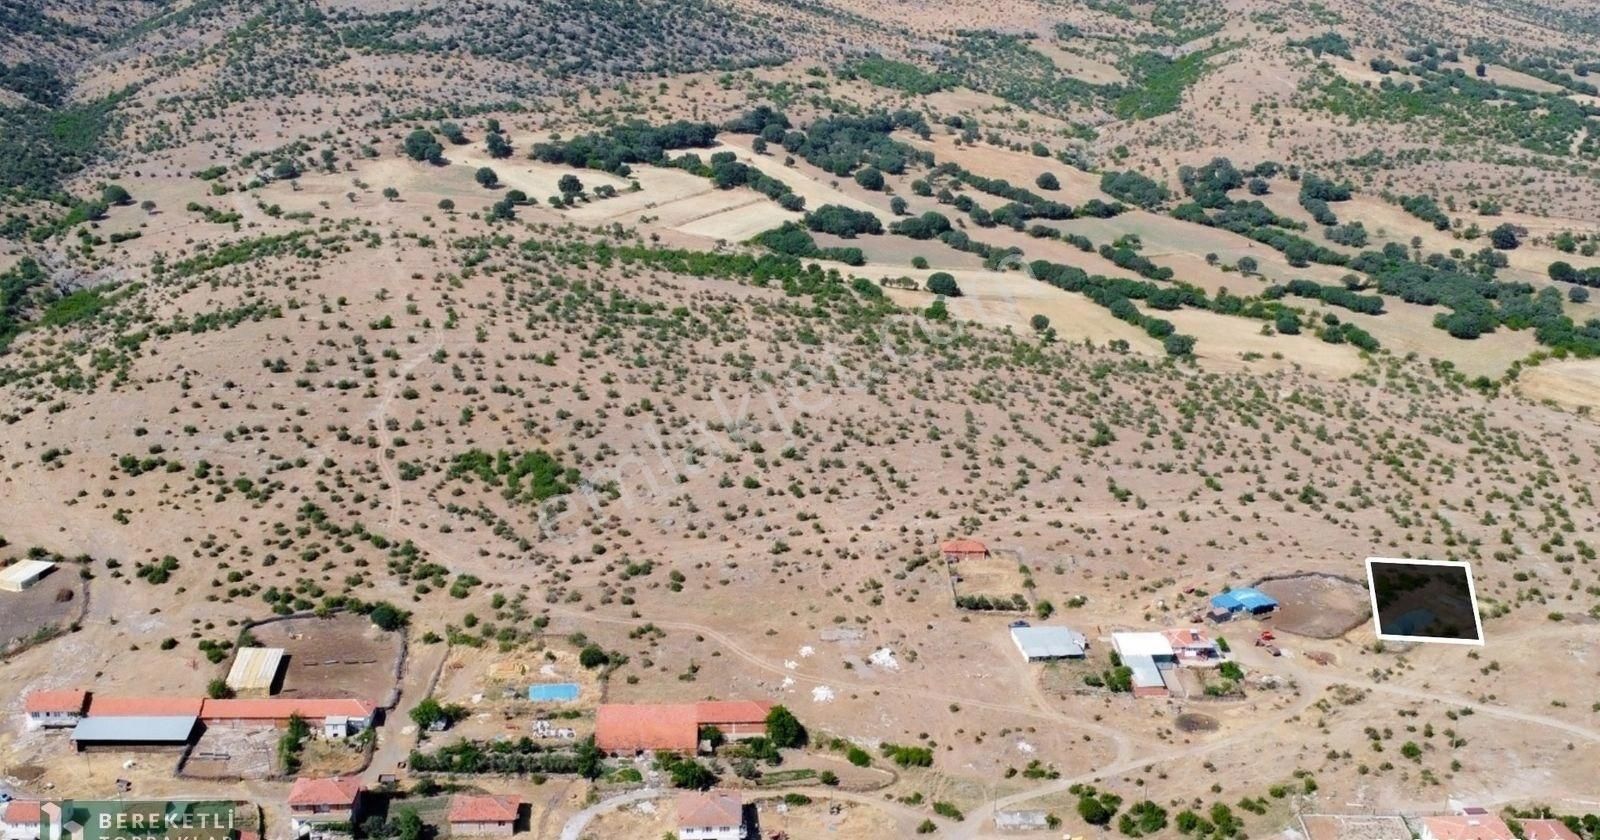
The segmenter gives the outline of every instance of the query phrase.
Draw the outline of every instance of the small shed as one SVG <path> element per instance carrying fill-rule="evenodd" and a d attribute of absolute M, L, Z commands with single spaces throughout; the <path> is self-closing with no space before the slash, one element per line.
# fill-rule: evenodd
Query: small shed
<path fill-rule="evenodd" d="M 945 560 L 950 561 L 956 561 L 966 559 L 980 559 L 988 557 L 990 553 L 987 547 L 983 542 L 970 538 L 959 538 L 944 542 L 941 546 L 941 551 Z"/>
<path fill-rule="evenodd" d="M 1026 661 L 1049 661 L 1063 659 L 1076 659 L 1085 657 L 1088 641 L 1084 635 L 1068 628 L 1057 626 L 1012 627 L 1010 632 L 1014 642 Z"/>
<path fill-rule="evenodd" d="M 271 694 L 277 681 L 285 656 L 284 648 L 247 647 L 239 649 L 226 681 L 227 685 L 237 693 Z"/>
<path fill-rule="evenodd" d="M 0 591 L 15 592 L 22 592 L 32 587 L 55 568 L 56 564 L 52 562 L 39 560 L 22 560 L 0 570 Z"/>

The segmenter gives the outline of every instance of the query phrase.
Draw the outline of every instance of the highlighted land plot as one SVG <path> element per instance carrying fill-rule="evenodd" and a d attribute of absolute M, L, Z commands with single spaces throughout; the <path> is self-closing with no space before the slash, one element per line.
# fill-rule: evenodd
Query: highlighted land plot
<path fill-rule="evenodd" d="M 1379 558 L 1367 558 L 1367 570 L 1377 636 L 1382 640 L 1482 645 L 1483 641 L 1480 617 L 1470 568 L 1466 562 Z"/>

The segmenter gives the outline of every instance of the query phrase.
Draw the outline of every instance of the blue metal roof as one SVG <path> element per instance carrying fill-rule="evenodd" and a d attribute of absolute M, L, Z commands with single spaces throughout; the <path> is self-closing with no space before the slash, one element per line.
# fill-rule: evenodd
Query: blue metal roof
<path fill-rule="evenodd" d="M 189 740 L 195 729 L 198 718 L 194 716 L 96 716 L 82 719 L 73 730 L 72 739 L 79 742 L 133 742 L 156 743 L 183 743 Z"/>
<path fill-rule="evenodd" d="M 1278 602 L 1261 592 L 1253 588 L 1240 588 L 1221 593 L 1212 597 L 1211 606 L 1232 611 L 1245 610 L 1256 612 L 1266 609 L 1274 609 L 1278 607 Z"/>

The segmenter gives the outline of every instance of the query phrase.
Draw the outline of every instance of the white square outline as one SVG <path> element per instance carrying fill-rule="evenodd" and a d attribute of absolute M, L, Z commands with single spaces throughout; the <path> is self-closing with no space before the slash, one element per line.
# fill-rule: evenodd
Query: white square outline
<path fill-rule="evenodd" d="M 1368 557 L 1365 561 L 1375 633 L 1378 639 L 1386 641 L 1484 646 L 1485 642 L 1482 627 L 1480 611 L 1470 564 L 1465 561 L 1450 561 L 1401 558 Z M 1465 571 L 1469 589 L 1469 597 L 1474 615 L 1476 639 L 1456 639 L 1422 636 L 1408 636 L 1382 633 L 1379 619 L 1373 568 L 1373 562 L 1461 568 Z"/>

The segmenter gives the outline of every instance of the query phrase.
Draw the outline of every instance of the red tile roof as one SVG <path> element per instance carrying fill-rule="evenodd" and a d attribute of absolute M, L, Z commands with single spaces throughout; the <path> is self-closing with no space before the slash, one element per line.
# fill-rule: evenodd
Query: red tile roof
<path fill-rule="evenodd" d="M 203 700 L 196 698 L 168 697 L 105 697 L 96 695 L 91 698 L 88 716 L 155 717 L 199 717 Z"/>
<path fill-rule="evenodd" d="M 605 752 L 624 752 L 666 750 L 693 752 L 697 749 L 699 721 L 694 704 L 605 704 L 598 707 L 596 714 L 596 745 Z"/>
<path fill-rule="evenodd" d="M 683 793 L 679 795 L 677 803 L 678 824 L 680 828 L 738 827 L 743 825 L 743 800 L 737 793 L 710 792 L 706 793 Z"/>
<path fill-rule="evenodd" d="M 4 810 L 4 822 L 14 826 L 39 823 L 41 816 L 41 802 L 34 800 L 16 800 L 7 804 Z"/>
<path fill-rule="evenodd" d="M 1579 836 L 1560 820 L 1548 819 L 1527 819 L 1521 821 L 1524 832 L 1525 840 L 1579 840 Z"/>
<path fill-rule="evenodd" d="M 285 720 L 295 714 L 310 721 L 333 716 L 370 717 L 375 713 L 376 705 L 367 701 L 351 699 L 276 699 L 208 699 L 203 702 L 199 715 L 202 720 L 212 721 L 235 720 Z"/>
<path fill-rule="evenodd" d="M 455 795 L 451 801 L 448 817 L 449 823 L 513 823 L 517 820 L 521 805 L 521 797 L 509 796 L 471 795 Z"/>
<path fill-rule="evenodd" d="M 39 691 L 30 693 L 25 700 L 25 712 L 30 713 L 58 713 L 63 712 L 82 713 L 88 701 L 88 692 L 80 689 L 71 689 L 67 690 Z"/>
<path fill-rule="evenodd" d="M 363 789 L 359 778 L 354 776 L 325 778 L 296 778 L 288 798 L 288 804 L 292 807 L 327 807 L 348 808 L 353 806 Z"/>
<path fill-rule="evenodd" d="M 1504 821 L 1497 817 L 1488 815 L 1425 817 L 1421 820 L 1426 830 L 1436 840 L 1515 840 L 1514 836 Z"/>
<path fill-rule="evenodd" d="M 773 704 L 765 701 L 746 701 L 704 701 L 694 704 L 697 720 L 700 725 L 752 724 L 757 725 L 764 724 Z"/>
<path fill-rule="evenodd" d="M 941 545 L 942 552 L 946 554 L 988 554 L 988 549 L 983 542 L 969 538 L 958 538 L 946 542 Z"/>

